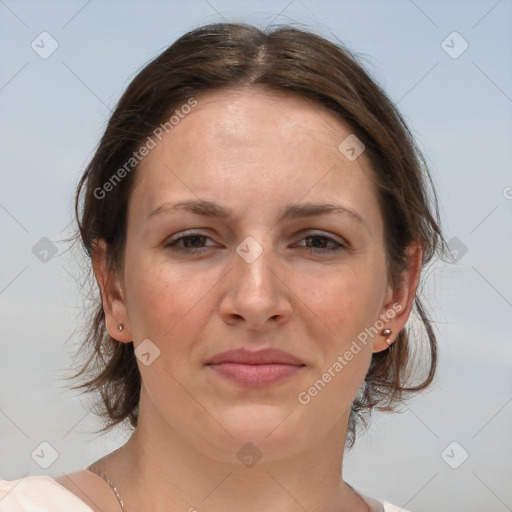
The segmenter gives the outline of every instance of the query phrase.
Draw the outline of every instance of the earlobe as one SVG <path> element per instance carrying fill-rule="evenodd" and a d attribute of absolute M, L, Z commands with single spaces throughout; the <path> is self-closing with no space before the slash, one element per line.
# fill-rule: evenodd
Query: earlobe
<path fill-rule="evenodd" d="M 98 240 L 95 244 L 92 257 L 93 270 L 101 293 L 101 298 L 105 315 L 106 330 L 110 336 L 118 341 L 126 343 L 131 342 L 132 338 L 126 306 L 122 288 L 117 275 L 108 268 L 106 254 L 106 245 L 104 240 Z"/>
<path fill-rule="evenodd" d="M 380 317 L 385 324 L 384 328 L 380 331 L 380 336 L 375 336 L 374 341 L 373 352 L 379 352 L 388 348 L 396 339 L 405 326 L 408 320 L 413 307 L 421 271 L 423 251 L 419 243 L 414 242 L 406 248 L 407 268 L 403 273 L 400 284 L 395 288 L 390 290 L 386 299 L 386 304 Z"/>

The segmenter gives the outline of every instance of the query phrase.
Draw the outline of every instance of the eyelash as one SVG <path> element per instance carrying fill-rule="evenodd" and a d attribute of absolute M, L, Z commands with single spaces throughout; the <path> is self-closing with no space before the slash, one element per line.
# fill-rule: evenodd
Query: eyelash
<path fill-rule="evenodd" d="M 184 235 L 169 242 L 165 246 L 176 252 L 191 254 L 192 253 L 203 253 L 206 249 L 205 247 L 197 248 L 189 248 L 179 247 L 178 244 L 180 241 L 197 237 L 209 239 L 209 237 L 198 232 L 192 232 L 187 235 Z M 342 250 L 346 250 L 347 246 L 339 242 L 328 236 L 319 234 L 311 234 L 300 239 L 303 240 L 310 238 L 321 238 L 333 243 L 338 244 L 334 247 L 326 248 L 304 247 L 303 248 L 312 253 L 330 253 Z"/>

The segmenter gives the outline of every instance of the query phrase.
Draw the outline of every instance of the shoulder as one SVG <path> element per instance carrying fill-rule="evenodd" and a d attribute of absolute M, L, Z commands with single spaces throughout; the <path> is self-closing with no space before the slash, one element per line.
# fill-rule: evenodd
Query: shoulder
<path fill-rule="evenodd" d="M 13 480 L 0 480 L 0 512 L 69 512 L 70 509 L 76 512 L 93 512 L 91 508 L 87 505 L 75 495 L 61 485 L 50 476 L 28 476 L 26 477 Z"/>
<path fill-rule="evenodd" d="M 410 512 L 404 508 L 396 506 L 386 501 L 379 501 L 366 495 L 362 493 L 359 493 L 369 507 L 370 512 Z"/>

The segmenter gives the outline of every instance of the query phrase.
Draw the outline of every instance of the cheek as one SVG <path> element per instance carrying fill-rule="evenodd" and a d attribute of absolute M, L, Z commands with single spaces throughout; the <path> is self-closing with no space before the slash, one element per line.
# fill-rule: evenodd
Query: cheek
<path fill-rule="evenodd" d="M 148 338 L 157 341 L 165 332 L 169 330 L 190 310 L 193 297 L 192 290 L 177 270 L 160 265 L 150 260 L 134 260 L 131 264 L 127 262 L 126 271 L 129 278 L 130 287 L 127 291 L 127 302 L 134 339 Z"/>
<path fill-rule="evenodd" d="M 341 348 L 362 330 L 375 322 L 379 314 L 383 296 L 385 290 L 384 281 L 380 275 L 380 269 L 367 264 L 362 264 L 339 267 L 335 270 L 329 269 L 325 273 L 314 276 L 306 273 L 301 287 L 305 303 L 316 315 L 321 324 L 327 328 L 336 341 L 336 345 Z"/>
<path fill-rule="evenodd" d="M 372 345 L 370 336 L 363 337 L 366 329 L 374 324 L 379 314 L 379 290 L 371 268 L 366 267 L 364 272 L 360 273 L 352 269 L 336 274 L 336 278 L 325 279 L 321 291 L 309 292 L 311 310 L 315 312 L 317 320 L 305 324 L 308 338 L 315 340 L 319 355 L 318 364 L 297 397 L 301 407 L 305 406 L 310 418 L 323 418 L 322 422 L 334 424 L 340 419 L 340 415 L 346 414 L 363 382 L 368 369 L 372 355 Z M 317 284 L 323 281 L 317 280 Z"/>
<path fill-rule="evenodd" d="M 199 329 L 206 321 L 211 308 L 207 297 L 208 291 L 212 289 L 221 276 L 216 273 L 202 273 L 200 277 L 196 274 L 190 272 L 185 265 L 171 265 L 165 262 L 161 262 L 154 258 L 141 259 L 126 264 L 126 269 L 130 286 L 127 290 L 127 303 L 133 335 L 136 340 L 150 339 L 158 345 L 177 348 L 182 345 L 179 341 L 186 339 L 186 334 Z"/>

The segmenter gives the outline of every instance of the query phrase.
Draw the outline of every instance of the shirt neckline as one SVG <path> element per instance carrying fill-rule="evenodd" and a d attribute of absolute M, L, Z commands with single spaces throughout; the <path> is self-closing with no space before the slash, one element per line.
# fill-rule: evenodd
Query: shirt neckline
<path fill-rule="evenodd" d="M 92 508 L 85 502 L 74 493 L 65 487 L 52 477 L 48 475 L 44 475 L 41 477 L 51 479 L 55 485 L 56 485 L 63 491 L 70 495 L 77 501 L 84 506 L 88 508 L 88 512 L 94 512 Z"/>
<path fill-rule="evenodd" d="M 384 506 L 382 502 L 376 500 L 358 491 L 351 486 L 350 486 L 361 498 L 370 508 L 370 512 L 385 512 Z M 90 512 L 94 512 L 92 508 L 75 494 L 57 481 L 52 477 L 48 475 L 44 475 L 37 477 L 36 475 L 35 478 L 48 478 L 63 491 L 72 496 L 76 500 L 84 506 L 88 508 Z M 96 474 L 88 469 L 84 469 L 87 471 L 97 476 Z"/>

